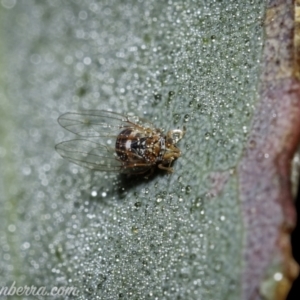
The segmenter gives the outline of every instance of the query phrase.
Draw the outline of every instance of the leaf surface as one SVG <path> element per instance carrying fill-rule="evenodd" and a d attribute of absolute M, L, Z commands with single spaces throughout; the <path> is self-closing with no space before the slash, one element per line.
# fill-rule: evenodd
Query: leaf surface
<path fill-rule="evenodd" d="M 293 34 L 294 24 L 293 1 L 99 1 L 31 2 L 1 1 L 1 106 L 1 164 L 0 183 L 1 219 L 0 286 L 20 285 L 76 287 L 79 299 L 275 299 L 284 299 L 298 268 L 290 254 L 289 234 L 295 223 L 295 215 L 290 189 L 290 163 L 299 141 L 299 86 Z M 186 135 L 179 145 L 183 155 L 174 164 L 175 173 L 170 176 L 159 171 L 149 180 L 86 170 L 61 159 L 54 149 L 55 144 L 76 137 L 59 126 L 56 118 L 68 111 L 84 110 L 107 109 L 122 113 L 131 113 L 150 120 L 156 126 L 165 130 L 187 127 Z"/>

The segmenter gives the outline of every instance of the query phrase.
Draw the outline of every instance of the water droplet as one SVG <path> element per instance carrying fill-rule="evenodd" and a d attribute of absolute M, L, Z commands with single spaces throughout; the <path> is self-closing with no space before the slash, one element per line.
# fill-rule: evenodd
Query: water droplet
<path fill-rule="evenodd" d="M 171 91 L 170 91 L 168 95 L 167 102 L 166 100 L 166 105 L 169 106 L 171 104 L 173 97 L 175 94 L 175 92 Z"/>
<path fill-rule="evenodd" d="M 23 168 L 22 169 L 22 173 L 27 176 L 31 174 L 31 168 L 27 166 Z"/>
<path fill-rule="evenodd" d="M 90 286 L 86 288 L 86 292 L 89 294 L 92 294 L 94 290 L 92 290 L 94 289 Z"/>
<path fill-rule="evenodd" d="M 16 2 L 16 0 L 2 0 L 2 1 L 1 3 L 4 8 L 9 9 L 13 8 L 15 6 Z"/>
<path fill-rule="evenodd" d="M 157 104 L 161 101 L 162 97 L 162 95 L 157 93 L 155 93 L 154 96 L 154 103 Z"/>
<path fill-rule="evenodd" d="M 163 199 L 161 195 L 160 194 L 156 196 L 156 202 L 158 203 L 162 202 Z"/>
<path fill-rule="evenodd" d="M 34 64 L 39 64 L 41 60 L 41 59 L 40 55 L 36 54 L 32 54 L 30 58 L 30 61 Z"/>
<path fill-rule="evenodd" d="M 198 207 L 202 206 L 203 203 L 202 198 L 198 197 L 195 201 L 195 206 Z"/>
<path fill-rule="evenodd" d="M 8 227 L 8 231 L 11 232 L 15 232 L 16 228 L 17 227 L 13 224 L 10 224 Z"/>
<path fill-rule="evenodd" d="M 91 192 L 91 196 L 94 197 L 96 197 L 98 193 L 97 194 L 97 190 L 96 192 L 95 190 Z"/>
<path fill-rule="evenodd" d="M 105 275 L 101 274 L 98 275 L 98 280 L 99 280 L 97 285 L 97 289 L 102 289 L 103 287 L 104 282 L 108 279 L 107 278 Z"/>
<path fill-rule="evenodd" d="M 216 264 L 214 268 L 216 272 L 217 271 L 220 271 L 221 269 L 221 264 L 217 263 L 219 264 Z"/>
<path fill-rule="evenodd" d="M 79 14 L 79 18 L 82 20 L 86 20 L 88 15 L 87 16 L 87 12 L 85 11 L 80 11 Z"/>
<path fill-rule="evenodd" d="M 210 139 L 210 133 L 208 132 L 205 133 L 205 138 L 206 140 Z"/>
<path fill-rule="evenodd" d="M 184 117 L 184 122 L 188 122 L 190 118 L 190 115 L 188 114 L 187 113 Z"/>
<path fill-rule="evenodd" d="M 136 234 L 137 234 L 139 230 L 137 226 L 133 225 L 135 226 L 132 226 L 132 232 Z"/>
<path fill-rule="evenodd" d="M 186 186 L 186 190 L 185 188 L 186 191 L 186 194 L 190 194 L 191 190 L 191 186 L 187 185 L 189 186 Z"/>
<path fill-rule="evenodd" d="M 225 221 L 226 217 L 222 215 L 221 217 L 220 215 L 220 220 L 223 221 Z"/>
<path fill-rule="evenodd" d="M 178 123 L 180 119 L 180 115 L 178 114 L 174 114 L 173 116 L 174 124 Z"/>
<path fill-rule="evenodd" d="M 142 202 L 137 202 L 133 205 L 137 208 L 140 208 L 142 204 L 140 203 Z"/>
<path fill-rule="evenodd" d="M 274 277 L 274 280 L 277 281 L 281 281 L 283 278 L 283 274 L 279 272 L 276 272 L 273 277 Z"/>
<path fill-rule="evenodd" d="M 195 260 L 197 256 L 195 253 L 191 253 L 190 255 L 190 259 L 193 260 Z"/>
<path fill-rule="evenodd" d="M 92 62 L 90 57 L 86 57 L 83 59 L 83 63 L 86 65 L 90 65 L 91 63 Z"/>
<path fill-rule="evenodd" d="M 102 192 L 101 196 L 103 197 L 103 198 L 107 196 L 107 193 L 106 192 Z"/>

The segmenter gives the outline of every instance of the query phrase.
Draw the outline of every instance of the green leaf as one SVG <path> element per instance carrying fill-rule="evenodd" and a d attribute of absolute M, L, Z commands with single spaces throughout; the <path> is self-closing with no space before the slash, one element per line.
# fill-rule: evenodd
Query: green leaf
<path fill-rule="evenodd" d="M 0 287 L 25 286 L 45 287 L 49 292 L 52 287 L 75 287 L 79 299 L 265 299 L 284 298 L 298 269 L 290 255 L 289 234 L 295 223 L 295 212 L 291 201 L 289 164 L 299 141 L 299 85 L 293 65 L 293 3 L 281 1 L 178 1 L 26 1 L 3 0 L 0 5 L 1 28 L 0 151 L 1 164 L 0 181 L 1 194 Z M 166 130 L 187 127 L 186 136 L 178 143 L 183 155 L 174 164 L 174 172 L 171 176 L 159 171 L 149 179 L 89 171 L 60 158 L 54 149 L 56 143 L 76 137 L 59 126 L 57 119 L 61 113 L 83 109 L 110 109 L 122 113 L 132 113 L 150 120 L 158 127 Z M 73 299 L 63 294 L 60 299 Z"/>

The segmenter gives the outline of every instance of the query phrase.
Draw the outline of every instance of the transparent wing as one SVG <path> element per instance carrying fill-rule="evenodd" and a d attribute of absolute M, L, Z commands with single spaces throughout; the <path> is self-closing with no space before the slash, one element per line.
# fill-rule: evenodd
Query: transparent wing
<path fill-rule="evenodd" d="M 74 140 L 66 141 L 56 145 L 56 150 L 61 156 L 78 165 L 87 168 L 94 170 L 100 171 L 104 171 L 126 173 L 143 173 L 152 167 L 152 165 L 148 164 L 137 156 L 135 160 L 127 161 L 121 161 L 115 153 L 115 149 L 111 147 L 100 144 L 96 142 L 82 139 L 76 139 Z"/>
<path fill-rule="evenodd" d="M 113 112 L 102 110 L 87 110 L 80 112 L 69 112 L 64 114 L 59 117 L 58 121 L 61 126 L 70 131 L 80 136 L 85 137 L 115 137 L 124 129 L 132 127 L 137 128 L 142 131 L 154 131 L 152 130 L 159 131 L 154 128 L 153 124 L 144 119 L 134 116 L 124 116 L 120 114 Z"/>

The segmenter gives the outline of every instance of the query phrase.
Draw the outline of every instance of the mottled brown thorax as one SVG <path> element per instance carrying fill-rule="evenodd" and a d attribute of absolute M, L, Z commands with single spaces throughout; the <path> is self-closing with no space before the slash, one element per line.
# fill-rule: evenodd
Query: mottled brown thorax
<path fill-rule="evenodd" d="M 122 131 L 118 136 L 116 142 L 116 153 L 122 161 L 137 161 L 141 160 L 146 161 L 152 164 L 161 161 L 165 150 L 165 138 L 159 134 L 154 134 L 151 136 L 146 137 L 142 136 L 140 131 L 135 130 L 131 128 L 129 128 Z"/>

